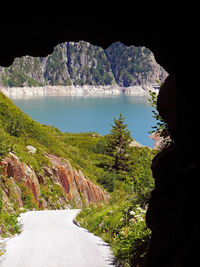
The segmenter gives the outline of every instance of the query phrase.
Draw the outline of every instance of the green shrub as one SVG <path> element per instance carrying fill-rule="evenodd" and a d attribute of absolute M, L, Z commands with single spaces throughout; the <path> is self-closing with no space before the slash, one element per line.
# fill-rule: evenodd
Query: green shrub
<path fill-rule="evenodd" d="M 136 147 L 132 149 L 131 158 L 132 166 L 130 174 L 134 183 L 134 191 L 137 195 L 137 200 L 139 204 L 143 206 L 147 204 L 152 190 L 153 190 L 154 186 L 154 180 L 152 176 L 151 166 L 153 157 L 155 156 L 157 152 L 156 150 L 152 150 L 146 147 L 138 148 Z"/>
<path fill-rule="evenodd" d="M 10 149 L 10 145 L 9 145 L 7 140 L 5 136 L 1 135 L 3 136 L 0 136 L 0 160 L 1 160 L 9 153 Z"/>
<path fill-rule="evenodd" d="M 1 189 L 0 190 L 0 214 L 1 214 L 3 207 L 3 201 L 2 196 L 3 198 L 3 193 Z"/>
<path fill-rule="evenodd" d="M 90 231 L 97 235 L 102 237 L 105 241 L 109 243 L 113 251 L 116 258 L 120 264 L 120 266 L 144 266 L 145 258 L 148 249 L 151 232 L 146 226 L 145 221 L 145 216 L 146 210 L 142 209 L 139 205 L 135 205 L 132 201 L 127 200 L 127 196 L 131 192 L 122 192 L 123 185 L 120 191 L 115 192 L 111 200 L 107 203 L 99 205 L 92 205 L 83 209 L 82 210 L 77 217 L 77 219 L 83 227 L 87 228 Z"/>
<path fill-rule="evenodd" d="M 150 91 L 149 90 L 150 98 L 148 99 L 154 109 L 152 110 L 153 116 L 156 120 L 156 125 L 154 126 L 152 126 L 152 130 L 149 132 L 150 134 L 155 133 L 159 133 L 162 138 L 162 142 L 164 146 L 167 146 L 174 142 L 173 141 L 170 136 L 168 125 L 166 121 L 161 117 L 157 109 L 157 96 L 156 92 Z M 163 85 L 158 79 L 157 82 L 160 88 L 163 86 Z"/>
<path fill-rule="evenodd" d="M 41 192 L 41 196 L 48 202 L 49 206 L 48 208 L 52 207 L 58 209 L 62 208 L 59 200 L 62 196 L 62 199 L 65 195 L 65 194 L 62 189 L 60 185 L 53 183 L 49 177 L 45 177 L 46 184 L 44 185 L 40 185 Z"/>
<path fill-rule="evenodd" d="M 12 117 L 14 118 L 10 118 L 10 120 L 9 120 L 7 125 L 6 130 L 10 135 L 17 137 L 19 137 L 22 131 L 23 126 L 22 125 L 21 119 L 16 117 Z"/>
<path fill-rule="evenodd" d="M 111 156 L 110 150 L 109 150 L 108 146 L 109 136 L 107 135 L 102 137 L 90 148 L 90 150 L 91 152 L 99 154 L 104 154 L 110 156 Z"/>
<path fill-rule="evenodd" d="M 32 192 L 28 187 L 21 183 L 18 183 L 18 185 L 21 190 L 21 198 L 24 204 L 24 208 L 28 210 L 30 210 L 37 209 L 38 207 L 38 206 L 35 201 L 34 196 Z"/>
<path fill-rule="evenodd" d="M 2 212 L 0 216 L 1 235 L 3 237 L 7 237 L 11 235 L 13 235 L 17 233 L 20 233 L 20 226 L 17 219 L 18 218 L 18 214 L 14 214 L 6 212 Z"/>
<path fill-rule="evenodd" d="M 115 254 L 118 259 L 119 260 L 125 262 L 133 267 L 141 266 L 139 267 L 145 266 L 145 257 L 148 250 L 151 233 L 149 229 L 148 229 L 143 221 L 134 224 L 130 227 L 126 227 L 121 230 L 119 235 L 118 238 L 118 244 L 116 249 Z"/>
<path fill-rule="evenodd" d="M 106 173 L 102 176 L 97 179 L 97 182 L 102 185 L 105 189 L 107 189 L 108 192 L 113 192 L 115 186 L 115 182 L 118 178 L 118 175 L 114 172 L 110 173 Z"/>
<path fill-rule="evenodd" d="M 17 217 L 19 217 L 14 214 L 6 214 L 5 218 L 5 222 L 8 228 L 12 234 L 17 233 L 19 233 L 20 232 L 17 218 Z"/>

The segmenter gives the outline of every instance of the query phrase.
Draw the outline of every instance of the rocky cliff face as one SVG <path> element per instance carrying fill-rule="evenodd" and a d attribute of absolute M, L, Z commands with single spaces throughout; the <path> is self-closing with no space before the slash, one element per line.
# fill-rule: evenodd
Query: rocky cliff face
<path fill-rule="evenodd" d="M 72 84 L 68 70 L 67 64 L 68 60 L 67 53 L 68 55 L 66 44 L 62 43 L 64 44 L 57 45 L 55 48 L 53 53 L 47 57 L 46 58 L 42 58 L 41 61 L 46 63 L 45 64 L 44 75 L 45 83 L 42 83 L 43 86 L 44 84 L 51 85 L 70 85 Z"/>
<path fill-rule="evenodd" d="M 153 53 L 149 49 L 145 47 L 138 47 L 132 46 L 128 47 L 123 44 L 119 42 L 116 42 L 106 49 L 105 52 L 110 63 L 116 81 L 119 86 L 125 87 L 136 86 L 140 85 L 145 86 L 151 85 L 156 83 L 156 80 L 160 80 L 163 81 L 166 77 L 166 72 L 161 66 L 156 63 Z"/>
<path fill-rule="evenodd" d="M 100 47 L 91 44 L 84 41 L 77 42 L 79 43 L 71 42 L 62 43 L 56 46 L 53 53 L 46 57 L 34 57 L 27 56 L 15 59 L 14 63 L 10 67 L 6 68 L 0 67 L 0 86 L 5 87 L 22 87 L 27 86 L 32 87 L 39 86 L 54 85 L 67 86 L 74 85 L 111 86 L 116 85 L 121 87 L 142 86 L 146 91 L 146 87 L 155 83 L 157 79 L 163 81 L 167 76 L 166 71 L 156 63 L 155 59 L 151 51 L 144 47 L 138 47 L 132 46 L 128 47 L 119 42 L 113 44 L 105 50 Z"/>
<path fill-rule="evenodd" d="M 16 205 L 30 209 L 34 208 L 39 209 L 69 208 L 72 204 L 81 207 L 83 204 L 96 203 L 108 200 L 108 194 L 95 184 L 84 177 L 81 171 L 78 171 L 71 166 L 67 160 L 63 160 L 55 155 L 47 154 L 45 155 L 49 158 L 52 165 L 51 167 L 44 167 L 40 174 L 37 174 L 32 168 L 21 162 L 19 158 L 12 153 L 1 162 L 1 168 L 4 175 L 4 179 L 2 184 L 4 208 L 8 210 L 12 211 L 14 205 Z"/>
<path fill-rule="evenodd" d="M 67 47 L 68 57 L 68 61 L 67 63 L 70 76 L 73 84 L 76 85 L 107 85 L 116 84 L 113 73 L 108 60 L 104 51 L 101 47 L 94 46 L 84 41 L 81 41 L 77 43 L 71 42 L 66 43 Z"/>

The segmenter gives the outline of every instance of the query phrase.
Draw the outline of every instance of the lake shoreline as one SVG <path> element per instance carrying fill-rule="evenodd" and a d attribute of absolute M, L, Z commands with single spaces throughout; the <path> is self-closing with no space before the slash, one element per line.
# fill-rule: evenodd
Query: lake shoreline
<path fill-rule="evenodd" d="M 120 87 L 116 85 L 102 86 L 103 85 L 95 86 L 91 85 L 75 86 L 74 85 L 70 86 L 52 86 L 30 87 L 1 87 L 0 89 L 8 98 L 16 99 L 28 97 L 51 96 L 97 96 L 95 97 L 102 96 L 118 96 L 123 94 L 133 96 L 149 96 L 149 91 L 159 92 L 154 85 L 148 84 L 150 85 L 140 86 Z"/>
<path fill-rule="evenodd" d="M 40 123 L 47 125 L 53 125 L 63 132 L 75 133 L 86 132 L 95 132 L 104 135 L 109 133 L 110 129 L 110 125 L 115 117 L 117 118 L 121 112 L 125 116 L 128 127 L 131 132 L 132 137 L 142 145 L 153 147 L 153 141 L 148 136 L 148 132 L 155 123 L 155 120 L 152 116 L 152 107 L 146 96 L 130 96 L 121 94 L 114 96 L 88 96 L 40 96 L 12 99 L 15 104 L 24 112 Z"/>

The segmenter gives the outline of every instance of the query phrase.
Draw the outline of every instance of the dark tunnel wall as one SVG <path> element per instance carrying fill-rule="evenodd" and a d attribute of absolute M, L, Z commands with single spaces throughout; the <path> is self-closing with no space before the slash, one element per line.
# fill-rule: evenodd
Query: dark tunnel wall
<path fill-rule="evenodd" d="M 1 7 L 1 31 L 0 54 L 0 66 L 7 66 L 11 64 L 14 58 L 24 55 L 45 56 L 53 51 L 53 47 L 60 42 L 84 40 L 105 48 L 115 41 L 120 41 L 128 45 L 139 45 L 148 47 L 154 54 L 158 63 L 164 67 L 170 75 L 167 79 L 159 97 L 158 106 L 159 111 L 169 124 L 174 144 L 157 155 L 153 161 L 152 168 L 156 186 L 153 192 L 147 216 L 147 224 L 152 230 L 152 239 L 149 252 L 147 266 L 171 267 L 178 266 L 198 266 L 194 263 L 198 258 L 198 246 L 200 231 L 197 215 L 199 204 L 199 178 L 199 135 L 197 130 L 199 118 L 199 70 L 198 66 L 199 58 L 199 19 L 198 8 L 183 1 L 179 6 L 161 1 L 157 3 L 153 2 L 136 1 L 128 2 L 113 2 L 110 6 L 102 1 L 90 4 L 83 2 L 77 2 L 73 4 L 68 1 L 55 1 L 38 3 L 32 0 L 23 5 L 20 1 L 16 1 L 14 6 L 9 3 Z"/>

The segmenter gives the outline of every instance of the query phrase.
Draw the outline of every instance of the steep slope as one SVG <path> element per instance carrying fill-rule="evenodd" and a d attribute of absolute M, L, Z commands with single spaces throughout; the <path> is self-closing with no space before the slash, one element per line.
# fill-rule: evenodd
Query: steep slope
<path fill-rule="evenodd" d="M 73 206 L 81 206 L 92 202 L 97 203 L 108 199 L 108 194 L 98 186 L 96 182 L 97 178 L 93 173 L 98 172 L 98 168 L 93 165 L 92 160 L 89 164 L 86 157 L 82 160 L 82 153 L 90 153 L 80 144 L 80 145 L 73 141 L 75 139 L 80 142 L 81 138 L 87 147 L 87 141 L 91 143 L 95 141 L 92 134 L 78 135 L 76 139 L 72 137 L 77 135 L 64 134 L 55 128 L 39 124 L 22 112 L 6 97 L 0 92 L 0 179 L 0 203 L 3 203 L 3 211 L 16 212 L 21 207 L 27 209 L 62 208 Z M 93 182 L 88 179 L 93 179 Z"/>
<path fill-rule="evenodd" d="M 4 179 L 2 185 L 5 208 L 10 207 L 9 211 L 15 211 L 11 208 L 13 203 L 14 204 L 27 209 L 54 209 L 69 208 L 72 204 L 78 207 L 82 206 L 83 204 L 96 203 L 107 200 L 108 196 L 101 188 L 89 180 L 85 178 L 81 171 L 77 171 L 76 169 L 71 167 L 69 163 L 54 155 L 47 155 L 50 159 L 52 166 L 50 167 L 45 166 L 40 170 L 44 173 L 37 174 L 33 168 L 21 162 L 17 156 L 10 152 L 8 156 L 1 163 Z M 52 158 L 57 161 L 56 165 L 52 160 Z"/>
<path fill-rule="evenodd" d="M 46 58 L 42 58 L 42 62 L 45 62 L 45 70 L 44 75 L 45 81 L 47 85 L 63 85 L 67 86 L 72 84 L 69 73 L 68 74 L 67 61 L 68 61 L 67 56 L 67 51 L 66 44 L 62 43 L 64 44 L 57 45 L 55 48 L 53 53 Z"/>
<path fill-rule="evenodd" d="M 85 85 L 83 84 L 92 85 L 108 85 L 115 84 L 115 80 L 111 69 L 110 64 L 106 57 L 104 50 L 100 47 L 95 46 L 88 43 L 84 41 L 77 42 L 79 43 L 71 42 L 67 42 L 68 64 L 68 68 L 72 81 L 74 85 Z"/>
<path fill-rule="evenodd" d="M 125 87 L 141 85 L 144 86 L 150 84 L 154 84 L 157 79 L 163 81 L 166 76 L 166 71 L 160 66 L 156 62 L 152 52 L 148 48 L 144 47 L 138 47 L 132 46 L 128 47 L 123 44 L 119 42 L 116 42 L 106 49 L 105 52 L 109 61 L 116 81 L 119 86 Z"/>
<path fill-rule="evenodd" d="M 67 61 L 67 57 L 66 48 L 65 44 L 61 44 L 56 46 L 53 53 L 47 57 L 42 58 L 26 56 L 27 57 L 16 58 L 11 66 L 7 68 L 0 68 L 1 76 L 1 84 L 5 86 L 12 87 L 33 86 L 56 85 L 71 85 L 71 83 L 66 63 Z"/>
<path fill-rule="evenodd" d="M 42 64 L 44 63 L 40 61 L 40 58 L 35 58 L 28 56 L 24 56 L 26 57 L 16 58 L 13 63 L 10 67 L 0 68 L 1 84 L 2 85 L 8 87 L 12 87 L 17 86 L 15 87 L 28 86 L 40 86 L 44 84 L 45 84 L 44 74 L 45 64 Z"/>
<path fill-rule="evenodd" d="M 105 50 L 100 47 L 91 44 L 84 41 L 78 42 L 70 42 L 62 43 L 56 46 L 52 54 L 44 58 L 35 58 L 28 56 L 20 58 L 16 58 L 13 64 L 7 68 L 0 67 L 0 85 L 6 87 L 42 86 L 49 85 L 55 86 L 56 85 L 66 86 L 73 85 L 87 85 L 98 86 L 117 85 L 122 87 L 137 86 L 142 86 L 155 84 L 156 79 L 160 79 L 162 81 L 166 78 L 167 74 L 165 70 L 157 64 L 152 53 L 148 48 L 132 46 L 128 47 L 119 42 L 113 44 Z"/>

